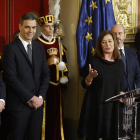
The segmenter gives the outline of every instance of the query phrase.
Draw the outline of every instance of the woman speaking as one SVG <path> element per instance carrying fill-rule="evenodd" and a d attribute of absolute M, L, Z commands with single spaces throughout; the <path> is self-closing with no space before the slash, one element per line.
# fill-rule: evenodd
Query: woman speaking
<path fill-rule="evenodd" d="M 96 52 L 95 56 L 92 57 L 86 67 L 85 71 L 85 75 L 82 81 L 82 86 L 87 89 L 85 95 L 81 111 L 78 130 L 78 137 L 81 138 L 84 136 L 86 137 L 86 140 L 99 140 L 100 137 L 104 140 L 118 140 L 118 120 L 118 106 L 117 102 L 105 102 L 105 100 L 113 96 L 120 94 L 123 90 L 123 76 L 124 68 L 118 48 L 114 40 L 113 33 L 110 31 L 106 30 L 102 32 L 101 32 L 98 38 L 96 46 Z"/>

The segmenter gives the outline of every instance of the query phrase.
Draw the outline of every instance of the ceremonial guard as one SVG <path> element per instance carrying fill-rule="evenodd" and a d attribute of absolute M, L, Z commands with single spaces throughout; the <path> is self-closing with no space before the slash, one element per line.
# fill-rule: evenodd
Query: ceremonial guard
<path fill-rule="evenodd" d="M 68 80 L 68 67 L 65 53 L 67 49 L 63 46 L 61 42 L 58 41 L 58 37 L 53 36 L 54 32 L 54 22 L 55 16 L 53 15 L 45 15 L 47 16 L 40 17 L 38 18 L 38 22 L 40 26 L 41 34 L 41 36 L 36 39 L 36 41 L 41 42 L 44 46 L 46 54 L 46 60 L 49 66 L 51 75 L 50 83 L 49 88 L 46 94 L 46 105 L 44 109 L 44 118 L 45 118 L 43 122 L 42 129 L 42 140 L 65 140 L 63 124 L 63 119 L 62 102 L 62 98 L 61 94 L 67 86 Z M 44 124 L 45 127 L 43 127 Z"/>

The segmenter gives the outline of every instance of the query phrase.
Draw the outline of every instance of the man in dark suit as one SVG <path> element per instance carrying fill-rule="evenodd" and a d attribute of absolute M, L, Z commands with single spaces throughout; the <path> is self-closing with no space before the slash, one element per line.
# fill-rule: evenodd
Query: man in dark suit
<path fill-rule="evenodd" d="M 121 25 L 114 25 L 111 30 L 114 34 L 115 38 L 116 36 L 116 42 L 117 40 L 118 47 L 122 56 L 122 61 L 123 59 L 125 69 L 124 74 L 124 90 L 125 92 L 131 90 L 135 88 L 134 86 L 134 82 L 136 83 L 136 87 L 139 88 L 140 88 L 140 70 L 138 61 L 136 52 L 133 50 L 123 45 L 125 44 L 123 44 L 125 37 L 126 39 L 126 34 L 123 26 Z"/>
<path fill-rule="evenodd" d="M 4 108 L 5 110 L 5 104 L 6 94 L 6 90 L 5 85 L 0 75 L 0 126 L 1 124 L 1 113 L 3 110 Z"/>
<path fill-rule="evenodd" d="M 20 32 L 19 37 L 9 44 L 3 47 L 3 67 L 6 78 L 8 89 L 7 107 L 10 112 L 11 137 L 11 140 L 40 140 L 41 134 L 41 130 L 43 115 L 43 99 L 45 98 L 46 94 L 49 84 L 50 78 L 50 74 L 48 66 L 46 62 L 46 57 L 43 45 L 40 43 L 33 40 L 32 39 L 36 32 L 36 18 L 33 14 L 27 13 L 21 17 L 19 26 Z"/>
<path fill-rule="evenodd" d="M 135 83 L 137 88 L 140 88 L 140 70 L 138 62 L 137 55 L 135 51 L 123 45 L 125 44 L 123 44 L 125 37 L 126 39 L 126 34 L 123 26 L 121 25 L 114 25 L 111 30 L 113 32 L 116 39 L 117 44 L 122 58 L 122 60 L 124 63 L 124 92 L 126 92 L 130 90 L 133 90 L 135 88 L 134 83 Z M 122 131 L 123 129 L 122 123 L 123 124 L 122 120 L 123 116 L 122 117 L 123 113 L 123 104 L 121 104 L 120 107 L 121 107 L 120 110 L 120 119 L 121 117 L 119 124 L 120 122 L 120 132 L 119 130 L 120 136 L 124 136 L 126 135 L 124 131 Z M 129 130 L 128 133 L 130 133 Z"/>

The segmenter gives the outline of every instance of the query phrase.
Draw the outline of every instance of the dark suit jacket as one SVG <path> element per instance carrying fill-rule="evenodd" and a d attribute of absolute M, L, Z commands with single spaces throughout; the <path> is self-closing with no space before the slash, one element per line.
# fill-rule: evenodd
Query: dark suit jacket
<path fill-rule="evenodd" d="M 124 47 L 126 59 L 126 72 L 124 72 L 124 91 L 126 91 L 131 90 L 135 88 L 134 86 L 134 82 L 132 81 L 135 81 L 137 88 L 140 88 L 140 69 L 138 61 L 137 55 L 135 51 L 125 46 Z"/>
<path fill-rule="evenodd" d="M 32 65 L 31 63 L 28 56 L 26 51 L 22 43 L 18 37 L 14 41 L 4 47 L 3 50 L 2 60 L 3 64 L 3 68 L 5 75 L 7 83 L 8 89 L 7 107 L 9 110 L 16 111 L 23 111 L 30 110 L 31 108 L 27 103 L 34 95 L 39 96 L 40 94 L 44 98 L 46 97 L 46 93 L 49 85 L 50 78 L 50 74 L 46 59 L 44 48 L 42 44 L 33 40 L 32 41 Z"/>
<path fill-rule="evenodd" d="M 6 88 L 4 83 L 0 75 L 0 99 L 2 99 L 6 101 Z M 0 126 L 1 124 L 1 113 L 0 115 Z"/>
<path fill-rule="evenodd" d="M 140 30 L 136 33 L 135 40 L 135 46 L 137 49 L 137 53 L 139 64 L 140 66 Z"/>
<path fill-rule="evenodd" d="M 140 30 L 136 33 L 135 40 L 135 47 L 138 49 L 136 50 L 140 50 Z"/>

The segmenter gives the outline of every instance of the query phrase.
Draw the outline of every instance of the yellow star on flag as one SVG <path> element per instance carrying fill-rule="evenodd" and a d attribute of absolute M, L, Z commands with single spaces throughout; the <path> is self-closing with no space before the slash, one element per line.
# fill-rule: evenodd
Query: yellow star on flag
<path fill-rule="evenodd" d="M 93 23 L 92 19 L 92 15 L 91 17 L 87 16 L 87 20 L 84 21 L 88 22 L 88 26 L 90 23 Z"/>
<path fill-rule="evenodd" d="M 92 1 L 92 4 L 88 7 L 93 7 L 93 9 L 94 11 L 94 8 L 98 8 L 96 5 L 97 1 L 95 2 Z"/>
<path fill-rule="evenodd" d="M 94 57 L 95 54 L 95 50 L 92 46 L 92 51 L 91 52 Z"/>
<path fill-rule="evenodd" d="M 87 31 L 87 36 L 84 37 L 88 39 L 88 43 L 91 38 L 92 40 L 92 32 L 90 35 Z"/>
<path fill-rule="evenodd" d="M 106 0 L 106 5 L 107 3 L 108 2 L 112 2 L 110 0 Z"/>

